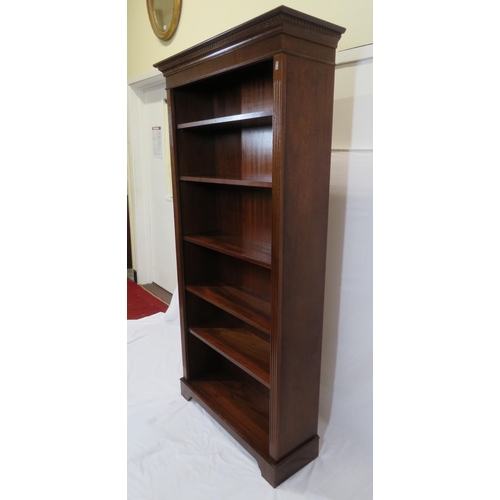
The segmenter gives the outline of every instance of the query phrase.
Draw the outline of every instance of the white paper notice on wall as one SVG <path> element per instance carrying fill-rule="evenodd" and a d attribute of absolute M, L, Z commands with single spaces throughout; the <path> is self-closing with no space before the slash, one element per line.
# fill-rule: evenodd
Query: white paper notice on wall
<path fill-rule="evenodd" d="M 159 159 L 163 159 L 162 150 L 163 152 L 162 143 L 162 132 L 160 126 L 152 126 L 152 146 L 153 158 Z"/>

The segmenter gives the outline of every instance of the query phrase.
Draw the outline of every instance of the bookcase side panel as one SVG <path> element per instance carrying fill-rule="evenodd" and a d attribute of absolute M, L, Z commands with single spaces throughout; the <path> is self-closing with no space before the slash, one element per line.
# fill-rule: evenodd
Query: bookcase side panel
<path fill-rule="evenodd" d="M 280 259 L 281 277 L 279 285 L 280 308 L 274 311 L 280 318 L 272 324 L 279 325 L 280 331 L 271 333 L 279 336 L 279 342 L 274 342 L 276 363 L 274 387 L 279 388 L 273 395 L 278 411 L 272 416 L 278 420 L 271 423 L 275 430 L 272 457 L 278 460 L 317 434 L 325 272 L 332 122 L 334 67 L 330 65 L 286 55 L 283 62 L 284 112 L 282 147 L 283 163 L 281 177 L 281 240 Z"/>
<path fill-rule="evenodd" d="M 188 332 L 186 328 L 186 314 L 184 272 L 184 262 L 182 233 L 182 229 L 179 170 L 177 139 L 177 133 L 176 98 L 174 90 L 167 89 L 168 117 L 169 124 L 170 146 L 173 196 L 176 251 L 178 285 L 179 314 L 180 320 L 183 368 L 183 374 L 185 378 L 189 379 L 189 375 L 188 353 L 189 349 L 187 339 Z"/>

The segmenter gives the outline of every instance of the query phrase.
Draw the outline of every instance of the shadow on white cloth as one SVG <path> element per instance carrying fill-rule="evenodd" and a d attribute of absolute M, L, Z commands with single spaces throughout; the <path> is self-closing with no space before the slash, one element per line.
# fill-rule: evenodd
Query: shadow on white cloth
<path fill-rule="evenodd" d="M 337 408 L 333 397 L 332 416 L 328 424 L 320 420 L 321 449 L 319 457 L 274 490 L 261 476 L 256 461 L 195 402 L 188 402 L 181 396 L 179 380 L 182 376 L 182 364 L 177 289 L 173 295 L 171 304 L 166 313 L 160 313 L 137 320 L 128 320 L 128 500 L 260 499 L 310 499 L 367 500 L 372 498 L 371 447 L 351 433 L 349 427 L 335 424 L 346 419 L 334 417 L 349 415 L 349 408 Z"/>

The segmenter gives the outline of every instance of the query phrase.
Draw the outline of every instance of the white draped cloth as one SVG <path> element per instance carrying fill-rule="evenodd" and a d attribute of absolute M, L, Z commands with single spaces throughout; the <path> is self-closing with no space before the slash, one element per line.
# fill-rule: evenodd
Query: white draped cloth
<path fill-rule="evenodd" d="M 182 376 L 182 363 L 177 290 L 166 313 L 160 313 L 137 320 L 128 320 L 128 500 L 202 500 L 241 499 L 256 500 L 279 499 L 308 499 L 367 500 L 372 498 L 372 456 L 371 439 L 366 439 L 365 432 L 356 432 L 360 415 L 355 415 L 356 381 L 355 372 L 349 380 L 339 380 L 351 393 L 351 397 L 336 399 L 335 389 L 328 397 L 332 403 L 330 415 L 319 420 L 320 456 L 274 490 L 264 479 L 254 459 L 194 401 L 187 402 L 181 395 L 179 380 Z M 339 393 L 344 393 L 346 388 L 341 386 Z M 364 426 L 372 424 L 364 421 Z"/>

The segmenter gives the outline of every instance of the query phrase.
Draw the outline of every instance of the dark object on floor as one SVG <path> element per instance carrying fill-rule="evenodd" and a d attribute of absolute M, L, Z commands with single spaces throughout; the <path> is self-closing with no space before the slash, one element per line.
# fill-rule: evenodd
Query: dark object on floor
<path fill-rule="evenodd" d="M 167 304 L 157 298 L 141 286 L 128 279 L 127 280 L 127 319 L 138 319 L 161 312 L 165 312 L 169 308 Z"/>
<path fill-rule="evenodd" d="M 155 283 L 145 284 L 141 285 L 143 288 L 168 305 L 170 305 L 172 298 L 172 294 L 166 290 Z M 135 282 L 137 281 L 133 280 Z"/>

